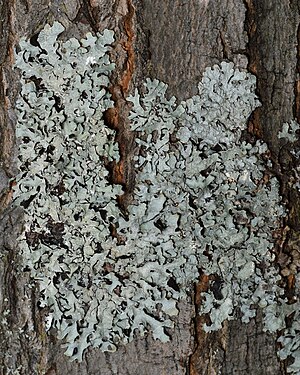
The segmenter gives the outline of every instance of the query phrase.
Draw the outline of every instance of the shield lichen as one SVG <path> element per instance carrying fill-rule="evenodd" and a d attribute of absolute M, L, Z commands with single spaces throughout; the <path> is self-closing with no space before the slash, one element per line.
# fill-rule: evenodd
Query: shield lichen
<path fill-rule="evenodd" d="M 280 345 L 279 356 L 282 360 L 289 358 L 287 369 L 288 373 L 300 375 L 300 286 L 299 265 L 300 267 L 297 245 L 295 246 L 291 246 L 291 253 L 292 261 L 287 267 L 283 269 L 284 276 L 292 276 L 295 280 L 294 286 L 293 301 L 289 301 L 289 304 L 285 303 L 279 303 L 276 307 L 278 320 L 280 323 L 277 328 L 282 332 L 278 340 Z M 290 156 L 293 161 L 294 166 L 290 173 L 289 188 L 292 189 L 296 189 L 300 191 L 300 160 L 299 137 L 300 124 L 295 120 L 292 120 L 288 123 L 284 123 L 281 130 L 278 134 L 278 138 L 282 140 L 282 147 L 286 146 L 291 155 Z M 288 325 L 285 324 L 287 320 Z"/>
<path fill-rule="evenodd" d="M 93 36 L 89 34 L 82 40 L 71 39 L 65 42 L 58 41 L 57 37 L 65 29 L 57 21 L 52 27 L 48 25 L 40 32 L 35 46 L 24 40 L 19 44 L 21 49 L 16 58 L 16 65 L 21 71 L 21 93 L 17 103 L 19 150 L 18 160 L 20 172 L 18 177 L 15 203 L 25 207 L 25 230 L 20 242 L 25 264 L 30 269 L 32 277 L 39 283 L 41 294 L 41 306 L 49 306 L 51 326 L 57 328 L 59 337 L 64 338 L 67 348 L 66 354 L 81 360 L 84 349 L 91 345 L 98 345 L 105 349 L 112 349 L 109 338 L 111 325 L 118 301 L 113 302 L 108 291 L 114 289 L 105 269 L 108 262 L 108 251 L 103 250 L 102 245 L 110 236 L 110 226 L 114 224 L 119 214 L 116 203 L 116 195 L 121 193 L 120 187 L 109 184 L 105 162 L 118 158 L 118 148 L 114 141 L 114 132 L 103 125 L 103 112 L 112 105 L 107 89 L 110 74 L 115 66 L 109 60 L 108 52 L 114 39 L 112 31 L 105 31 L 103 35 Z"/>
<path fill-rule="evenodd" d="M 168 328 L 174 325 L 172 317 L 178 314 L 177 301 L 186 297 L 192 282 L 196 281 L 200 272 L 218 276 L 205 294 L 201 312 L 210 314 L 211 323 L 204 328 L 208 331 L 219 329 L 225 319 L 234 319 L 236 307 L 240 309 L 245 322 L 255 315 L 257 305 L 265 310 L 267 330 L 281 329 L 283 319 L 277 321 L 277 301 L 281 301 L 282 290 L 277 286 L 278 273 L 274 266 L 272 231 L 277 228 L 284 211 L 280 203 L 277 180 L 273 177 L 265 178 L 266 145 L 259 141 L 253 144 L 241 140 L 249 115 L 260 104 L 255 94 L 255 77 L 224 62 L 206 70 L 199 85 L 199 94 L 178 104 L 175 98 L 168 99 L 166 95 L 167 85 L 156 80 L 146 80 L 144 94 L 137 92 L 127 100 L 133 105 L 130 113 L 131 129 L 136 132 L 140 151 L 134 160 L 137 173 L 133 204 L 129 206 L 126 219 L 118 209 L 115 197 L 122 192 L 120 187 L 109 183 L 106 165 L 111 160 L 118 160 L 118 148 L 114 141 L 114 132 L 103 123 L 103 112 L 113 105 L 108 92 L 109 76 L 114 67 L 108 54 L 114 35 L 109 31 L 79 40 L 59 41 L 58 36 L 64 29 L 57 21 L 51 28 L 48 24 L 38 35 L 36 46 L 22 40 L 15 64 L 21 71 L 21 93 L 17 103 L 19 151 L 19 172 L 15 203 L 25 208 L 25 230 L 20 242 L 24 263 L 40 286 L 41 304 L 50 310 L 46 325 L 57 329 L 59 338 L 64 339 L 67 355 L 79 360 L 88 346 L 114 351 L 118 344 L 131 341 L 137 330 L 142 334 L 151 329 L 154 337 L 164 342 L 169 340 Z M 112 225 L 123 239 L 122 244 L 110 235 Z"/>
<path fill-rule="evenodd" d="M 131 115 L 132 129 L 139 131 L 142 136 L 138 140 L 143 152 L 137 159 L 136 167 L 139 172 L 137 179 L 136 197 L 137 205 L 130 208 L 130 212 L 136 223 L 133 232 L 131 224 L 127 224 L 127 237 L 142 249 L 147 243 L 147 253 L 162 255 L 161 264 L 181 259 L 182 266 L 169 269 L 181 289 L 187 287 L 187 283 L 196 279 L 199 269 L 206 274 L 218 275 L 220 287 L 219 294 L 215 295 L 213 285 L 210 291 L 203 293 L 204 298 L 201 313 L 209 313 L 212 323 L 204 328 L 208 331 L 221 328 L 223 320 L 234 318 L 234 308 L 240 307 L 245 323 L 256 314 L 255 305 L 266 308 L 275 304 L 282 291 L 276 284 L 279 278 L 277 270 L 272 266 L 274 258 L 271 251 L 273 245 L 272 234 L 284 212 L 280 204 L 277 180 L 273 177 L 264 183 L 265 166 L 261 157 L 267 150 L 266 145 L 259 141 L 253 144 L 240 141 L 242 132 L 246 127 L 248 117 L 259 104 L 255 94 L 255 76 L 235 69 L 232 63 L 224 63 L 206 70 L 199 85 L 199 95 L 177 105 L 174 97 L 167 101 L 165 94 L 167 86 L 161 82 L 148 80 L 145 85 L 147 94 L 140 98 L 138 92 L 129 99 L 134 105 Z M 167 273 L 164 278 L 167 284 Z"/>

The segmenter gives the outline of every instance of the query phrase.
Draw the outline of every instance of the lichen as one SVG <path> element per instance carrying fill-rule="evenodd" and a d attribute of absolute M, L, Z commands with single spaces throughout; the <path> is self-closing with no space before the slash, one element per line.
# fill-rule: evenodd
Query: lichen
<path fill-rule="evenodd" d="M 297 302 L 291 305 L 285 304 L 284 306 L 284 310 L 281 308 L 278 315 L 283 318 L 289 316 L 290 322 L 288 327 L 286 327 L 285 321 L 281 326 L 282 331 L 278 341 L 281 347 L 278 353 L 280 359 L 284 360 L 288 358 L 292 359 L 292 363 L 290 362 L 287 367 L 287 372 L 292 374 L 299 375 L 300 373 L 300 314 L 299 291 L 299 276 L 297 276 L 297 285 L 298 283 L 297 292 Z"/>
<path fill-rule="evenodd" d="M 255 77 L 224 62 L 206 70 L 199 85 L 199 94 L 180 103 L 166 95 L 167 85 L 157 80 L 147 80 L 142 94 L 137 90 L 127 101 L 133 106 L 129 116 L 132 130 L 136 132 L 139 151 L 135 158 L 136 182 L 133 199 L 126 216 L 117 207 L 116 196 L 121 194 L 121 187 L 110 183 L 107 166 L 119 157 L 113 131 L 105 126 L 102 113 L 113 105 L 108 92 L 109 76 L 114 66 L 109 60 L 108 52 L 114 36 L 110 31 L 80 40 L 59 41 L 58 37 L 64 28 L 57 22 L 40 32 L 35 46 L 23 40 L 15 64 L 21 71 L 21 92 L 17 105 L 20 173 L 17 178 L 15 203 L 25 208 L 25 227 L 20 243 L 25 268 L 39 285 L 41 294 L 40 305 L 48 307 L 47 328 L 55 328 L 67 347 L 66 354 L 81 361 L 84 350 L 90 346 L 113 352 L 119 344 L 130 342 L 138 331 L 142 335 L 150 329 L 154 337 L 164 342 L 169 341 L 169 328 L 173 327 L 179 300 L 187 297 L 193 282 L 197 280 L 200 271 L 212 276 L 209 289 L 204 295 L 200 313 L 208 313 L 212 322 L 204 328 L 208 331 L 219 329 L 225 319 L 234 319 L 236 308 L 240 309 L 245 322 L 255 315 L 255 305 L 263 308 L 271 330 L 280 329 L 282 320 L 277 321 L 276 301 L 285 302 L 277 285 L 278 273 L 274 266 L 272 231 L 277 228 L 284 211 L 280 203 L 277 179 L 266 173 L 263 158 L 267 159 L 267 146 L 258 140 L 254 145 L 242 140 L 248 117 L 259 104 L 255 91 Z"/>
<path fill-rule="evenodd" d="M 118 149 L 114 141 L 114 132 L 103 125 L 103 111 L 112 106 L 107 90 L 109 75 L 114 67 L 108 56 L 109 46 L 113 41 L 113 33 L 109 31 L 95 37 L 89 34 L 82 40 L 71 39 L 65 42 L 58 41 L 57 37 L 65 29 L 56 21 L 51 28 L 48 24 L 39 34 L 36 45 L 23 40 L 19 43 L 21 50 L 16 57 L 16 65 L 21 71 L 21 93 L 16 107 L 18 116 L 17 136 L 19 140 L 19 171 L 14 203 L 25 207 L 25 230 L 19 242 L 26 267 L 30 269 L 33 279 L 38 281 L 41 293 L 40 305 L 50 307 L 48 325 L 57 328 L 59 337 L 65 339 L 67 354 L 81 360 L 83 350 L 91 344 L 109 347 L 108 343 L 100 340 L 109 335 L 109 322 L 115 305 L 108 296 L 107 290 L 112 284 L 105 275 L 106 253 L 101 246 L 110 236 L 110 227 L 119 215 L 116 203 L 116 196 L 121 193 L 120 187 L 109 184 L 106 163 L 118 159 Z"/>
<path fill-rule="evenodd" d="M 147 253 L 163 255 L 160 262 L 182 259 L 183 267 L 172 267 L 172 274 L 180 288 L 186 288 L 186 283 L 196 279 L 199 269 L 207 275 L 218 275 L 218 292 L 216 292 L 216 282 L 212 281 L 210 290 L 203 294 L 204 300 L 200 313 L 209 313 L 211 324 L 204 328 L 209 331 L 221 328 L 223 320 L 234 318 L 234 308 L 239 307 L 242 313 L 242 320 L 246 322 L 255 315 L 255 306 L 271 307 L 283 291 L 277 286 L 278 272 L 272 265 L 274 258 L 271 251 L 273 245 L 272 234 L 284 212 L 280 202 L 278 181 L 272 176 L 267 183 L 264 176 L 265 167 L 261 156 L 267 152 L 267 146 L 258 140 L 255 145 L 240 141 L 242 132 L 246 127 L 248 117 L 259 103 L 254 92 L 255 86 L 254 76 L 234 68 L 233 63 L 222 63 L 206 70 L 199 85 L 199 94 L 176 106 L 174 97 L 167 101 L 165 94 L 167 86 L 161 82 L 148 80 L 145 85 L 147 93 L 141 98 L 137 92 L 129 99 L 134 105 L 130 118 L 133 130 L 138 130 L 141 135 L 139 141 L 142 151 L 135 164 L 138 171 L 136 194 L 137 206 L 130 207 L 130 213 L 137 225 L 127 224 L 127 237 L 134 239 L 135 247 L 144 248 L 147 242 Z"/>
<path fill-rule="evenodd" d="M 299 266 L 295 253 L 298 254 L 297 249 L 296 248 L 292 254 L 293 260 L 289 270 L 285 269 L 285 270 L 290 276 L 294 275 L 295 281 L 293 291 L 293 301 L 289 301 L 289 303 L 281 303 L 277 305 L 277 316 L 281 319 L 281 323 L 278 328 L 281 332 L 278 342 L 280 345 L 280 349 L 278 352 L 280 359 L 284 360 L 288 358 L 287 372 L 292 374 L 299 375 L 300 373 L 300 276 L 298 272 Z M 296 120 L 292 120 L 288 123 L 284 123 L 281 130 L 278 134 L 278 138 L 281 138 L 293 144 L 288 144 L 288 150 L 293 161 L 294 167 L 291 171 L 289 183 L 290 187 L 296 189 L 300 190 L 300 185 L 299 181 L 300 175 L 300 160 L 299 137 L 299 132 L 300 126 Z"/>
<path fill-rule="evenodd" d="M 281 130 L 278 134 L 278 138 L 281 139 L 281 138 L 284 139 L 288 140 L 290 142 L 295 142 L 299 139 L 299 135 L 298 132 L 300 129 L 300 125 L 294 120 L 293 120 L 289 123 L 284 123 Z"/>

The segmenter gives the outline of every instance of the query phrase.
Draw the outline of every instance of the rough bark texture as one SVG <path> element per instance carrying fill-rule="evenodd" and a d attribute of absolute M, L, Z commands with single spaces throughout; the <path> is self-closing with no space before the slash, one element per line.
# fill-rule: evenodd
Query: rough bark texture
<path fill-rule="evenodd" d="M 0 4 L 0 183 L 1 235 L 0 284 L 0 374 L 84 375 L 167 374 L 173 375 L 236 374 L 275 375 L 286 374 L 284 363 L 279 362 L 276 355 L 276 335 L 263 333 L 260 313 L 256 319 L 245 325 L 238 320 L 225 325 L 222 331 L 207 335 L 201 330 L 205 317 L 195 317 L 200 301 L 200 292 L 207 288 L 208 277 L 202 275 L 191 300 L 180 304 L 180 314 L 170 343 L 162 344 L 149 337 L 141 338 L 111 354 L 104 354 L 97 350 L 89 350 L 82 364 L 70 363 L 54 336 L 46 335 L 43 326 L 44 311 L 37 307 L 38 291 L 28 285 L 28 274 L 21 270 L 16 239 L 22 227 L 22 210 L 11 208 L 12 179 L 16 172 L 14 161 L 15 147 L 14 128 L 16 120 L 13 109 L 19 88 L 17 72 L 12 70 L 13 51 L 20 37 L 35 35 L 45 24 L 58 20 L 67 28 L 62 38 L 79 37 L 89 31 L 97 31 L 108 27 L 116 32 L 116 41 L 112 55 L 117 65 L 111 89 L 116 108 L 106 113 L 106 122 L 117 130 L 121 151 L 121 162 L 114 167 L 113 179 L 125 186 L 125 194 L 120 204 L 124 206 L 129 203 L 134 183 L 134 173 L 131 162 L 134 151 L 134 140 L 129 128 L 127 117 L 130 109 L 125 100 L 126 96 L 147 77 L 157 78 L 169 84 L 169 93 L 181 99 L 194 94 L 204 68 L 225 59 L 247 68 L 257 76 L 258 86 L 257 91 L 263 106 L 256 110 L 249 123 L 249 131 L 269 144 L 276 167 L 275 172 L 282 182 L 282 192 L 292 211 L 283 232 L 287 234 L 283 249 L 288 255 L 287 269 L 299 253 L 300 199 L 289 187 L 292 162 L 276 136 L 281 123 L 295 117 L 300 121 L 300 42 L 300 5 L 298 0 L 134 0 L 3 0 Z M 291 271 L 287 276 L 287 285 L 291 287 L 293 275 Z"/>

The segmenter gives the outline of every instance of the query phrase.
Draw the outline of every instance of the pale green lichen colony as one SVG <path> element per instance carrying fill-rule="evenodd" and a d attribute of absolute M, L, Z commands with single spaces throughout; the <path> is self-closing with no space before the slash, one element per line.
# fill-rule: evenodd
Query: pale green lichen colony
<path fill-rule="evenodd" d="M 288 358 L 292 358 L 292 362 L 287 367 L 287 372 L 299 375 L 300 373 L 300 275 L 298 274 L 299 262 L 296 255 L 289 272 L 295 274 L 294 299 L 293 304 L 281 303 L 277 305 L 277 316 L 280 317 L 280 325 L 276 328 L 281 331 L 281 335 L 278 340 L 280 344 L 280 349 L 278 352 L 280 359 L 284 360 Z M 299 176 L 300 174 L 300 160 L 299 137 L 300 124 L 293 120 L 288 123 L 284 123 L 281 130 L 278 134 L 278 138 L 281 139 L 283 144 L 288 146 L 291 154 L 294 158 L 295 163 L 295 167 L 292 172 L 294 176 L 294 181 L 291 181 L 291 188 L 300 190 Z M 287 326 L 284 318 L 289 317 Z M 293 258 L 295 254 L 292 254 Z"/>
<path fill-rule="evenodd" d="M 112 351 L 120 344 L 131 341 L 138 330 L 142 335 L 149 329 L 155 338 L 167 341 L 177 313 L 177 302 L 186 297 L 192 282 L 196 281 L 200 272 L 216 276 L 204 298 L 201 313 L 208 313 L 212 322 L 204 328 L 208 331 L 220 329 L 224 320 L 235 318 L 235 308 L 240 308 L 245 323 L 255 315 L 257 305 L 265 311 L 266 330 L 281 330 L 285 315 L 291 313 L 282 296 L 283 292 L 277 284 L 279 277 L 274 265 L 272 231 L 278 227 L 285 211 L 280 204 L 277 180 L 273 177 L 264 180 L 265 166 L 261 159 L 267 150 L 266 145 L 259 141 L 253 144 L 240 140 L 250 114 L 259 104 L 255 92 L 255 77 L 234 67 L 232 63 L 222 63 L 206 70 L 199 85 L 199 94 L 178 104 L 175 98 L 166 98 L 167 85 L 156 80 L 147 80 L 142 95 L 137 91 L 127 100 L 133 105 L 130 115 L 131 129 L 136 132 L 140 153 L 135 157 L 136 181 L 133 204 L 128 207 L 128 216 L 124 217 L 116 205 L 116 196 L 122 193 L 120 186 L 109 184 L 106 163 L 119 157 L 113 131 L 104 124 L 103 112 L 113 104 L 108 93 L 109 76 L 114 66 L 109 60 L 108 52 L 113 39 L 113 33 L 106 30 L 103 35 L 91 36 L 78 40 L 58 41 L 57 37 L 65 29 L 56 21 L 51 28 L 48 24 L 38 35 L 36 46 L 22 40 L 15 64 L 21 71 L 21 93 L 17 103 L 19 150 L 19 174 L 14 203 L 25 207 L 25 229 L 20 243 L 25 265 L 41 289 L 41 305 L 49 308 L 48 326 L 57 329 L 59 338 L 64 339 L 67 355 L 81 361 L 84 349 L 90 346 Z M 112 236 L 110 229 L 112 224 L 123 239 L 122 245 Z M 278 300 L 287 311 L 280 316 Z"/>

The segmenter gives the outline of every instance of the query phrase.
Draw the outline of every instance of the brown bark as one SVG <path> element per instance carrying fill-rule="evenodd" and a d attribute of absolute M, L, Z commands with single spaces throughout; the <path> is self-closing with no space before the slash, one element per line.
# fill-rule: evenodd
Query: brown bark
<path fill-rule="evenodd" d="M 111 91 L 116 107 L 105 115 L 107 123 L 116 129 L 121 151 L 121 162 L 114 167 L 113 174 L 115 181 L 124 185 L 126 192 L 121 204 L 125 206 L 129 203 L 134 183 L 134 173 L 131 163 L 134 147 L 134 138 L 129 130 L 128 115 L 130 108 L 124 98 L 147 77 L 157 78 L 169 84 L 169 93 L 181 99 L 196 93 L 197 85 L 205 68 L 225 59 L 249 70 L 257 76 L 257 91 L 263 106 L 256 110 L 249 123 L 249 131 L 260 137 L 269 144 L 276 167 L 275 172 L 282 182 L 282 192 L 291 209 L 284 233 L 288 233 L 284 248 L 290 258 L 289 249 L 298 255 L 300 208 L 299 196 L 290 190 L 291 160 L 279 142 L 276 135 L 282 123 L 295 117 L 300 121 L 300 86 L 299 71 L 300 63 L 299 0 L 289 0 L 122 0 L 3 0 L 0 5 L 0 133 L 0 184 L 1 218 L 0 227 L 1 239 L 0 278 L 0 374 L 8 374 L 8 369 L 19 370 L 20 374 L 66 375 L 159 374 L 181 375 L 286 374 L 284 364 L 279 362 L 276 353 L 276 335 L 267 334 L 262 331 L 261 314 L 246 325 L 237 320 L 226 324 L 220 332 L 205 334 L 201 328 L 206 317 L 195 316 L 200 302 L 200 294 L 207 286 L 207 277 L 203 275 L 190 300 L 179 305 L 180 312 L 170 343 L 164 344 L 155 341 L 149 336 L 141 338 L 111 354 L 105 354 L 96 349 L 88 350 L 83 363 L 69 363 L 54 335 L 46 335 L 42 322 L 45 312 L 37 307 L 38 291 L 30 286 L 28 277 L 20 266 L 16 239 L 22 227 L 22 211 L 10 206 L 12 191 L 12 179 L 16 172 L 14 161 L 15 147 L 14 127 L 16 121 L 13 109 L 19 88 L 17 72 L 12 70 L 13 50 L 21 37 L 34 35 L 46 24 L 58 20 L 66 26 L 65 38 L 82 36 L 88 31 L 98 31 L 108 28 L 115 30 L 116 41 L 112 55 L 116 65 Z"/>

